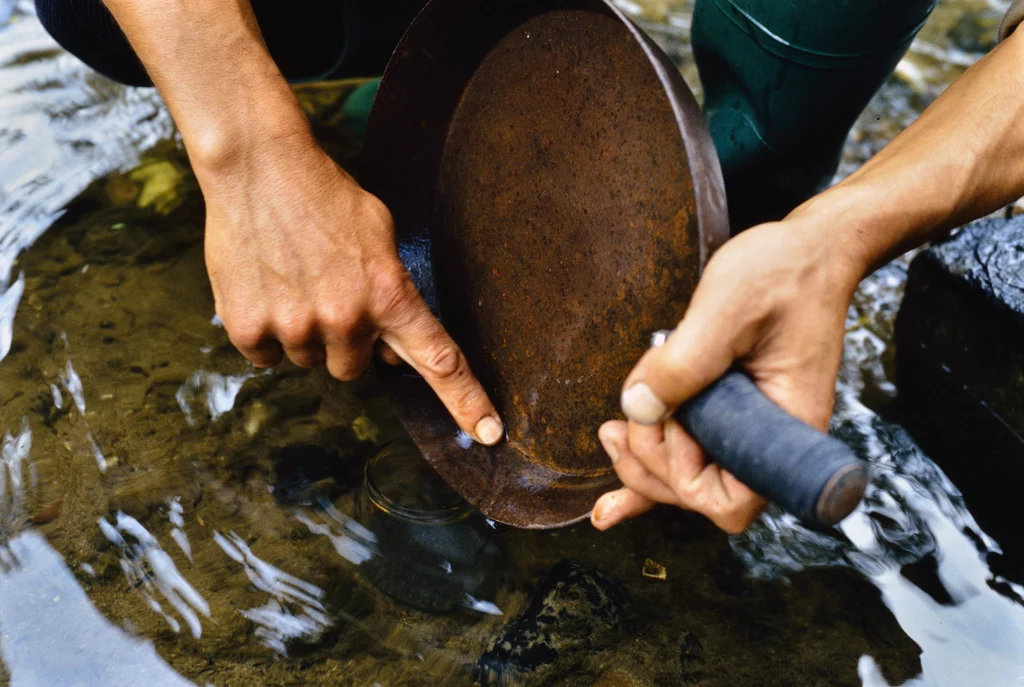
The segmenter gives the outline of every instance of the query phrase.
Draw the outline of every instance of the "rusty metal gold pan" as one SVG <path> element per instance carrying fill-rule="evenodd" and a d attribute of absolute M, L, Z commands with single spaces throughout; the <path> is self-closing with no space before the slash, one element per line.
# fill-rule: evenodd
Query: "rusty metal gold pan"
<path fill-rule="evenodd" d="M 706 259 L 729 235 L 723 183 L 712 143 L 695 100 L 669 59 L 615 8 L 603 1 L 431 0 L 408 31 L 387 68 L 373 110 L 363 153 L 362 184 L 385 202 L 394 214 L 402 256 L 425 296 L 466 355 L 506 421 L 508 439 L 497 447 L 465 446 L 447 412 L 420 378 L 401 373 L 385 380 L 406 428 L 437 472 L 486 516 L 520 528 L 553 528 L 586 519 L 598 495 L 619 485 L 596 436 L 601 422 L 619 416 L 618 395 L 625 376 L 647 348 L 650 331 L 673 326 L 682 317 Z"/>

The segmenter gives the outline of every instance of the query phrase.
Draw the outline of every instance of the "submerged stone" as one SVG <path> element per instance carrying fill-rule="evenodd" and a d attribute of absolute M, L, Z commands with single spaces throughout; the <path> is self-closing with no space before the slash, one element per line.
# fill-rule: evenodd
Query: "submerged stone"
<path fill-rule="evenodd" d="M 1020 541 L 1021 534 L 1006 525 L 1007 516 L 1020 513 L 1017 483 L 1024 478 L 1024 255 L 1024 217 L 1011 220 L 987 219 L 968 225 L 951 238 L 922 252 L 911 264 L 905 298 L 896 323 L 899 417 L 927 451 L 959 486 L 983 528 L 1004 542 Z M 1020 554 L 1021 546 L 1007 546 Z"/>
<path fill-rule="evenodd" d="M 494 685 L 517 684 L 520 677 L 556 664 L 560 659 L 571 655 L 578 658 L 602 647 L 611 637 L 622 619 L 625 603 L 625 591 L 608 573 L 573 561 L 563 561 L 554 567 L 525 611 L 506 626 L 503 632 L 477 662 L 473 675 L 477 684 Z"/>

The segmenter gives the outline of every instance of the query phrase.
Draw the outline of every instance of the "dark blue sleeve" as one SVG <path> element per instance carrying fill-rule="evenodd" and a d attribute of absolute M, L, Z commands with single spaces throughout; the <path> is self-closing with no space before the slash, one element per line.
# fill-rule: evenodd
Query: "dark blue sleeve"
<path fill-rule="evenodd" d="M 292 82 L 329 78 L 380 75 L 405 29 L 426 0 L 285 0 L 251 0 L 253 10 L 270 53 L 286 78 Z M 127 85 L 148 86 L 153 85 L 143 66 L 120 28 L 101 0 L 36 0 L 37 15 L 43 26 L 59 44 L 99 73 Z"/>

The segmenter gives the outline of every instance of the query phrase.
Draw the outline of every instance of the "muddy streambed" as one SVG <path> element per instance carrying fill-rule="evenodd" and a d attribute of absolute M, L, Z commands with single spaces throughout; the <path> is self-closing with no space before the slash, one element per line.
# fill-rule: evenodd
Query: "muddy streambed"
<path fill-rule="evenodd" d="M 402 573 L 405 552 L 375 545 L 359 518 L 364 462 L 402 432 L 370 376 L 350 385 L 288 366 L 257 374 L 234 351 L 216 322 L 202 255 L 203 203 L 165 110 L 151 91 L 125 89 L 97 76 L 58 49 L 34 21 L 27 2 L 0 3 L 0 336 L 0 685 L 458 685 L 482 682 L 543 685 L 1013 685 L 1024 673 L 1024 590 L 992 573 L 985 562 L 1000 549 L 975 523 L 956 488 L 898 427 L 879 417 L 893 397 L 889 345 L 906 262 L 892 264 L 865 281 L 851 310 L 834 428 L 877 466 L 867 503 L 835 531 L 810 533 L 780 514 L 770 513 L 747 535 L 729 539 L 690 514 L 666 508 L 601 535 L 585 525 L 554 532 L 488 531 L 495 555 L 487 597 L 460 599 L 450 614 L 413 611 L 420 590 Z M 910 54 L 861 119 L 847 149 L 842 173 L 848 173 L 888 141 L 989 45 L 1000 3 L 943 1 Z M 350 83 L 305 87 L 299 93 L 328 152 L 350 167 L 358 157 L 359 140 L 343 109 Z M 653 1 L 622 5 L 672 53 L 691 84 L 697 80 L 687 52 L 689 4 Z M 580 624 L 543 620 L 544 613 L 585 619 Z M 377 591 L 384 584 L 406 604 Z"/>

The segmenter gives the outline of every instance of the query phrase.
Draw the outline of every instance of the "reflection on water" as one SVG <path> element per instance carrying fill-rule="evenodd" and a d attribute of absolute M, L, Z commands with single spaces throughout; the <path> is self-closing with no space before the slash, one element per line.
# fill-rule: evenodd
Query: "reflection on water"
<path fill-rule="evenodd" d="M 105 538 L 121 550 L 120 564 L 130 587 L 137 589 L 141 588 L 151 609 L 166 620 L 171 629 L 176 633 L 180 630 L 180 622 L 164 611 L 157 594 L 167 602 L 185 622 L 193 637 L 198 639 L 202 634 L 202 626 L 198 614 L 209 617 L 210 613 L 209 605 L 181 574 L 172 559 L 162 548 L 158 541 L 134 518 L 118 511 L 114 525 L 101 518 L 98 524 Z"/>
<path fill-rule="evenodd" d="M 257 375 L 235 354 L 214 314 L 202 257 L 202 205 L 166 112 L 152 91 L 125 89 L 96 76 L 56 48 L 29 14 L 31 2 L 0 2 L 0 427 L 7 428 L 0 456 L 0 685 L 464 685 L 478 663 L 516 656 L 515 665 L 489 666 L 511 684 L 605 685 L 887 685 L 1015 684 L 1024 673 L 1020 586 L 992 575 L 985 562 L 1000 546 L 979 529 L 955 487 L 900 429 L 875 414 L 893 395 L 887 352 L 907 262 L 886 267 L 862 285 L 850 314 L 834 429 L 876 466 L 868 501 L 838 529 L 811 533 L 780 513 L 770 513 L 748 534 L 729 541 L 701 520 L 668 508 L 602 535 L 585 525 L 556 532 L 488 533 L 502 556 L 495 593 L 464 598 L 454 614 L 419 614 L 376 589 L 373 562 L 392 560 L 389 570 L 400 572 L 403 554 L 356 520 L 365 460 L 402 433 L 370 377 L 348 386 L 289 366 Z M 1002 2 L 943 2 L 899 70 L 862 118 L 847 150 L 844 175 L 885 143 L 987 46 Z M 535 625 L 536 592 L 560 585 L 550 571 L 587 571 L 624 589 L 622 608 L 578 607 L 594 600 L 572 598 L 579 625 L 536 642 L 513 631 Z M 645 0 L 624 6 L 671 50 L 691 84 L 697 78 L 688 54 L 689 1 Z M 306 88 L 299 94 L 329 152 L 346 164 L 358 149 L 342 118 L 345 85 Z M 586 652 L 566 650 L 578 636 L 602 638 Z M 664 580 L 643 577 L 648 558 L 666 568 Z M 559 664 L 521 658 L 558 655 Z M 504 636 L 523 645 L 494 647 Z"/>
<path fill-rule="evenodd" d="M 0 296 L 0 362 L 9 354 L 12 343 L 14 318 L 24 290 L 25 283 L 23 274 L 19 274 L 18 278 L 11 284 L 6 289 Z M 6 283 L 9 279 L 9 271 L 4 280 Z"/>
<path fill-rule="evenodd" d="M 215 420 L 234 408 L 235 401 L 244 383 L 255 375 L 249 372 L 238 375 L 227 375 L 199 370 L 191 376 L 179 390 L 176 396 L 179 405 L 189 424 L 195 426 L 197 420 L 193 406 L 196 401 L 204 405 L 209 415 L 209 420 Z"/>
<path fill-rule="evenodd" d="M 99 176 L 115 170 L 125 170 L 139 161 L 139 152 L 172 135 L 172 121 L 158 98 L 151 90 L 127 89 L 106 80 L 60 50 L 36 22 L 25 17 L 31 10 L 32 2 L 0 3 L 0 19 L 13 12 L 13 18 L 4 28 L 0 46 L 0 147 L 4 163 L 0 168 L 0 300 L 0 359 L 4 358 L 8 310 L 16 306 L 20 294 L 19 279 L 11 284 L 12 268 L 20 253 L 34 242 L 62 214 L 67 203 Z"/>
<path fill-rule="evenodd" d="M 194 687 L 194 683 L 177 674 L 156 653 L 152 645 L 118 629 L 96 610 L 59 553 L 38 532 L 25 532 L 6 546 L 7 563 L 0 567 L 0 654 L 6 668 L 10 687 L 38 687 L 45 685 L 68 687 L 134 687 L 138 685 L 153 687 Z"/>
<path fill-rule="evenodd" d="M 22 419 L 22 429 L 15 437 L 8 432 L 4 435 L 0 457 L 0 548 L 17 526 L 17 518 L 24 517 L 26 495 L 29 485 L 25 482 L 31 482 L 33 487 L 35 482 L 35 471 L 29 460 L 29 456 L 32 444 L 32 435 L 27 417 Z"/>
<path fill-rule="evenodd" d="M 324 591 L 318 587 L 303 581 L 263 561 L 254 555 L 241 537 L 233 532 L 226 537 L 215 531 L 214 540 L 229 557 L 244 566 L 246 575 L 256 588 L 272 596 L 264 606 L 238 611 L 245 617 L 259 626 L 256 633 L 268 646 L 281 654 L 286 654 L 286 642 L 296 639 L 315 640 L 333 624 L 323 604 Z"/>

